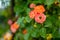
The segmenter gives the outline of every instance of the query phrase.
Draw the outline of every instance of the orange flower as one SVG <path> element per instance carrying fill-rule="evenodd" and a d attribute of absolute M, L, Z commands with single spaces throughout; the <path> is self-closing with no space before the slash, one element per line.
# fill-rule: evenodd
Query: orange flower
<path fill-rule="evenodd" d="M 37 13 L 35 17 L 35 21 L 38 23 L 42 23 L 41 24 L 46 20 L 46 16 L 42 13 Z"/>
<path fill-rule="evenodd" d="M 33 3 L 31 3 L 30 6 L 30 8 L 34 8 L 36 5 Z"/>
<path fill-rule="evenodd" d="M 16 21 L 15 23 L 11 25 L 11 30 L 14 34 L 16 31 L 19 27 L 19 26 Z"/>
<path fill-rule="evenodd" d="M 11 25 L 16 29 L 20 28 L 19 27 L 19 26 L 16 22 L 13 24 Z"/>
<path fill-rule="evenodd" d="M 10 28 L 13 34 L 14 33 L 17 31 L 14 27 L 10 26 L 12 27 Z"/>
<path fill-rule="evenodd" d="M 39 5 L 35 7 L 34 6 L 34 10 L 37 12 L 38 12 L 42 13 L 45 12 L 45 9 L 43 5 Z"/>
<path fill-rule="evenodd" d="M 29 13 L 29 16 L 32 20 L 35 16 L 35 11 L 34 10 Z"/>
<path fill-rule="evenodd" d="M 27 32 L 26 28 L 24 31 L 23 29 L 23 34 L 26 34 Z"/>

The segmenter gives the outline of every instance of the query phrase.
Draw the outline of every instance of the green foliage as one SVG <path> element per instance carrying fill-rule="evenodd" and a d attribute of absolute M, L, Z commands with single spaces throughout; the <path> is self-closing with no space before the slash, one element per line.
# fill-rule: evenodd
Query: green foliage
<path fill-rule="evenodd" d="M 38 38 L 43 37 L 41 38 L 46 38 L 47 33 L 48 34 L 52 34 L 53 38 L 60 38 L 60 33 L 59 35 L 60 29 L 59 31 L 60 25 L 60 0 L 15 0 L 15 2 L 14 11 L 16 15 L 15 16 L 17 15 L 18 16 L 20 17 L 17 19 L 17 22 L 20 26 L 16 33 L 14 37 L 14 40 L 32 40 L 34 38 Z M 35 3 L 37 6 L 39 4 L 44 5 L 46 11 L 45 12 L 46 17 L 47 16 L 46 20 L 43 24 L 39 24 L 34 21 L 34 20 L 29 18 L 29 12 L 33 9 L 29 8 L 29 4 L 32 4 L 30 3 Z M 23 34 L 23 30 L 26 29 L 27 31 L 27 33 L 25 34 Z M 5 11 L 2 12 L 3 14 L 7 12 Z M 55 2 L 58 2 L 58 4 L 55 4 Z M 3 29 L 0 33 L 1 35 L 2 33 Z M 5 15 L 7 15 L 6 13 Z M 0 29 L 1 29 L 1 28 L 0 27 Z"/>
<path fill-rule="evenodd" d="M 46 29 L 45 28 L 41 28 L 40 31 L 40 33 L 41 37 L 45 38 L 46 36 Z"/>
<path fill-rule="evenodd" d="M 34 37 L 36 38 L 39 37 L 39 35 L 44 38 L 45 38 L 47 33 L 50 33 L 53 34 L 53 37 L 56 37 L 57 36 L 55 33 L 57 33 L 58 31 L 56 31 L 57 28 L 60 27 L 60 26 L 58 26 L 60 24 L 60 22 L 59 22 L 60 20 L 58 19 L 58 15 L 60 13 L 59 11 L 60 8 L 58 5 L 57 6 L 54 3 L 58 1 L 59 2 L 59 0 L 56 1 L 56 0 L 25 0 L 24 2 L 23 0 L 19 1 L 16 0 L 16 1 L 18 4 L 15 5 L 15 10 L 17 10 L 17 11 L 14 11 L 17 12 L 18 14 L 20 14 L 20 15 L 24 15 L 20 17 L 20 20 L 18 19 L 19 20 L 19 23 L 21 21 L 21 23 L 20 26 L 24 25 L 24 27 L 23 27 L 24 29 L 27 28 L 28 29 L 28 34 L 25 35 L 24 37 L 25 40 L 29 40 L 27 39 L 28 38 L 28 36 L 26 37 L 26 35 L 28 35 L 29 34 L 31 37 Z M 34 20 L 32 20 L 29 18 L 29 12 L 30 12 L 29 6 L 28 6 L 30 3 L 41 4 L 43 5 L 44 4 L 46 11 L 45 13 L 46 13 L 46 15 L 49 15 L 46 20 L 45 23 L 43 25 L 43 27 L 41 25 L 34 22 Z M 24 20 L 22 21 L 21 17 L 24 17 Z M 35 29 L 33 25 L 35 24 L 36 28 Z M 56 36 L 54 36 L 54 33 Z M 16 8 L 18 8 L 18 10 Z M 28 25 L 27 27 L 26 25 Z M 23 21 L 25 21 L 23 22 Z M 24 23 L 24 22 L 26 22 Z M 21 24 L 23 24 L 21 25 Z M 20 28 L 20 29 L 22 29 Z M 22 3 L 22 4 L 21 4 Z M 42 27 L 42 28 L 41 27 Z M 21 30 L 22 31 L 22 30 Z M 29 34 L 30 33 L 30 34 Z M 26 37 L 26 38 L 25 37 Z"/>
<path fill-rule="evenodd" d="M 47 0 L 45 1 L 46 5 L 50 5 L 54 3 L 56 1 L 54 0 Z"/>

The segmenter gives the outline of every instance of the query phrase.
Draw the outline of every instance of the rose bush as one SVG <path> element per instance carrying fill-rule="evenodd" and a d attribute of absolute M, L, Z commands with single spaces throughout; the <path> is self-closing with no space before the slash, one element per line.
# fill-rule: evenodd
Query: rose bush
<path fill-rule="evenodd" d="M 14 35 L 13 39 L 16 40 L 41 40 L 39 39 L 44 40 L 40 38 L 43 38 L 49 40 L 52 38 L 60 38 L 60 0 L 15 0 L 15 4 L 14 9 L 15 15 L 14 19 L 16 16 L 18 17 L 12 24 L 11 20 L 8 21 L 9 27 L 10 25 L 9 29 Z"/>

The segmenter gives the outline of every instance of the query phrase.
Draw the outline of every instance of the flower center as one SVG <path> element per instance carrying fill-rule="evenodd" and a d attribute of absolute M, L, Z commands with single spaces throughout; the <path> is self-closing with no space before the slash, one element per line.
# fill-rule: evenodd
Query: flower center
<path fill-rule="evenodd" d="M 40 16 L 39 18 L 41 19 L 43 17 Z"/>

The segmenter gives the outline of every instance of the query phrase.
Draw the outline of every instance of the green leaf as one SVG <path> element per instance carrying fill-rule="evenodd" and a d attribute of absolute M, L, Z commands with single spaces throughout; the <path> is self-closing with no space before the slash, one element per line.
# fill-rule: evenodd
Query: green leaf
<path fill-rule="evenodd" d="M 14 40 L 18 40 L 18 36 L 16 34 L 14 37 Z"/>
<path fill-rule="evenodd" d="M 31 37 L 38 37 L 37 33 L 39 32 L 38 29 L 37 29 L 32 26 L 28 27 L 27 26 L 28 33 L 32 34 L 31 35 Z"/>
<path fill-rule="evenodd" d="M 26 12 L 28 16 L 29 15 L 30 9 L 28 8 L 26 8 Z"/>
<path fill-rule="evenodd" d="M 29 33 L 28 33 L 24 35 L 24 40 L 28 40 L 30 35 Z"/>
<path fill-rule="evenodd" d="M 54 0 L 46 0 L 45 3 L 46 5 L 50 5 L 54 3 L 56 1 Z"/>
<path fill-rule="evenodd" d="M 52 31 L 52 33 L 55 33 L 57 29 L 55 26 Z"/>
<path fill-rule="evenodd" d="M 59 2 L 60 4 L 60 0 L 56 0 Z"/>
<path fill-rule="evenodd" d="M 52 22 L 50 21 L 46 21 L 44 27 L 52 27 Z"/>
<path fill-rule="evenodd" d="M 46 29 L 45 28 L 41 28 L 40 31 L 40 33 L 41 37 L 45 38 L 46 36 Z"/>
<path fill-rule="evenodd" d="M 52 25 L 51 18 L 53 18 L 49 16 L 49 18 L 48 16 L 44 24 L 44 27 L 50 27 L 48 28 L 52 27 Z"/>
<path fill-rule="evenodd" d="M 39 0 L 39 3 L 44 3 L 46 1 L 44 0 Z"/>
<path fill-rule="evenodd" d="M 24 18 L 25 17 L 20 17 L 19 19 L 18 17 L 17 23 L 20 24 L 23 22 Z"/>
<path fill-rule="evenodd" d="M 33 31 L 31 35 L 32 37 L 36 37 L 37 36 L 37 32 L 35 31 Z"/>
<path fill-rule="evenodd" d="M 31 2 L 38 4 L 36 3 L 38 3 L 42 4 L 43 2 L 44 4 L 45 0 L 35 0 Z"/>
<path fill-rule="evenodd" d="M 21 40 L 25 39 L 24 38 L 24 34 L 23 36 L 22 32 L 19 33 L 20 39 Z"/>
<path fill-rule="evenodd" d="M 20 5 L 15 5 L 14 10 L 17 14 L 18 14 L 23 11 L 22 7 L 18 6 Z"/>
<path fill-rule="evenodd" d="M 18 25 L 19 23 L 21 28 L 25 27 L 25 24 L 23 23 L 24 17 L 21 18 L 21 16 L 17 21 Z"/>
<path fill-rule="evenodd" d="M 58 20 L 60 19 L 56 20 L 56 26 L 60 27 L 60 20 Z"/>
<path fill-rule="evenodd" d="M 32 19 L 29 18 L 29 16 L 26 16 L 25 19 L 28 23 L 30 23 Z"/>
<path fill-rule="evenodd" d="M 58 29 L 60 28 L 56 28 L 56 30 L 54 27 L 52 34 L 53 34 L 53 38 L 58 38 L 59 37 L 59 33 Z"/>
<path fill-rule="evenodd" d="M 60 26 L 59 28 L 59 39 L 60 37 Z"/>

